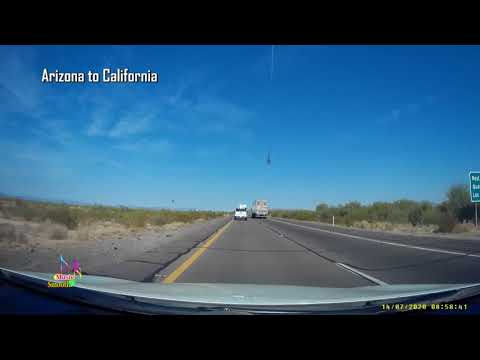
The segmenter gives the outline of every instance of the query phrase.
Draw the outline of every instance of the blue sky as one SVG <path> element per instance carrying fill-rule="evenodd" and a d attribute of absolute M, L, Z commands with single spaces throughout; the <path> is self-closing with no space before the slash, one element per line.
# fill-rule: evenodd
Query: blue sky
<path fill-rule="evenodd" d="M 256 198 L 265 198 L 275 208 L 312 208 L 320 201 L 334 205 L 354 200 L 366 203 L 404 198 L 441 201 L 450 184 L 468 183 L 468 170 L 479 170 L 480 98 L 480 46 L 275 46 L 272 78 L 272 48 L 268 45 L 243 46 L 0 46 L 0 193 L 130 206 L 169 206 L 173 198 L 177 208 L 230 209 L 240 203 L 250 203 Z M 160 75 L 158 83 L 142 84 L 41 83 L 42 70 L 69 72 L 101 71 L 104 67 L 127 68 L 132 72 L 155 71 Z M 265 160 L 270 149 L 272 164 L 268 167 Z"/>

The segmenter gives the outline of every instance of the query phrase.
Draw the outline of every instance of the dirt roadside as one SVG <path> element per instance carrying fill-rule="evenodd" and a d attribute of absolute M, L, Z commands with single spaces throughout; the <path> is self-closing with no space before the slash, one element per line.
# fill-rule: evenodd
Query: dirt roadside
<path fill-rule="evenodd" d="M 150 265 L 161 266 L 157 258 L 164 262 L 175 256 L 175 251 L 182 252 L 193 246 L 204 237 L 213 232 L 228 220 L 227 218 L 218 218 L 210 220 L 198 220 L 192 223 L 171 223 L 166 225 L 146 228 L 142 230 L 133 230 L 122 227 L 117 224 L 105 223 L 94 224 L 88 228 L 82 228 L 77 231 L 68 231 L 52 224 L 38 224 L 25 221 L 17 221 L 0 218 L 0 266 L 11 269 L 54 273 L 59 270 L 59 258 L 61 254 L 68 263 L 75 258 L 79 260 L 83 272 L 113 276 L 121 269 L 119 277 L 140 279 L 147 268 L 141 271 L 124 269 L 120 265 L 126 262 L 131 263 L 152 251 L 157 252 Z M 129 274 L 138 273 L 134 276 Z"/>

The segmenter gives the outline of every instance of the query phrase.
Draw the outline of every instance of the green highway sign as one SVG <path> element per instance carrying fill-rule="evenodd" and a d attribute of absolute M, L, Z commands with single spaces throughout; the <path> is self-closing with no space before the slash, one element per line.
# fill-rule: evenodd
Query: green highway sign
<path fill-rule="evenodd" d="M 471 201 L 474 202 L 480 202 L 480 172 L 470 172 L 469 176 L 470 180 L 470 187 Z"/>

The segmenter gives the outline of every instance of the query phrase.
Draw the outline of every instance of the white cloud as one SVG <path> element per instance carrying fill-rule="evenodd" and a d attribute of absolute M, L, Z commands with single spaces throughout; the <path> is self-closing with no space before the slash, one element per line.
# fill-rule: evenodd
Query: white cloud
<path fill-rule="evenodd" d="M 227 134 L 243 136 L 248 133 L 248 125 L 255 115 L 254 111 L 227 100 L 221 96 L 222 88 L 222 84 L 209 82 L 205 85 L 208 79 L 206 74 L 200 73 L 181 79 L 177 87 L 172 90 L 173 95 L 161 97 L 163 106 L 159 109 L 162 118 L 172 119 L 169 122 L 162 120 L 161 125 L 164 129 L 189 134 L 203 135 L 208 134 Z"/>
<path fill-rule="evenodd" d="M 105 116 L 106 114 L 103 112 L 96 112 L 94 115 L 93 119 L 89 126 L 88 125 L 87 134 L 89 136 L 102 136 L 106 135 L 107 132 L 106 127 L 108 123 Z"/>
<path fill-rule="evenodd" d="M 187 87 L 186 82 L 184 81 L 182 81 L 179 86 L 175 94 L 171 96 L 167 96 L 165 99 L 167 103 L 168 104 L 172 106 L 178 105 L 179 103 L 183 98 L 184 93 Z"/>
<path fill-rule="evenodd" d="M 145 115 L 139 118 L 133 115 L 128 115 L 130 116 L 125 117 L 114 125 L 112 129 L 108 132 L 108 136 L 114 138 L 118 138 L 127 137 L 131 135 L 135 135 L 144 133 L 150 129 L 151 123 L 152 115 Z"/>
<path fill-rule="evenodd" d="M 112 119 L 112 112 L 110 108 L 106 109 L 102 107 L 102 108 L 95 111 L 92 116 L 92 119 L 86 130 L 86 135 L 91 137 L 96 136 L 102 136 L 112 138 L 126 138 L 133 135 L 138 135 L 147 132 L 151 127 L 153 119 L 155 115 L 154 113 L 149 114 L 136 110 L 131 111 L 122 117 L 115 123 Z"/>
<path fill-rule="evenodd" d="M 67 126 L 63 121 L 55 120 L 45 120 L 39 116 L 38 119 L 40 123 L 40 127 L 35 127 L 29 128 L 29 131 L 40 139 L 47 139 L 63 145 L 67 145 L 73 141 L 74 137 L 71 130 L 69 130 Z"/>
<path fill-rule="evenodd" d="M 93 109 L 91 116 L 91 120 L 87 127 L 86 132 L 86 136 L 108 136 L 109 128 L 114 121 L 114 105 L 112 99 L 104 96 L 100 93 L 94 91 L 89 93 L 81 93 L 77 99 L 77 102 L 83 106 Z"/>
<path fill-rule="evenodd" d="M 71 131 L 67 129 L 64 123 L 60 121 L 50 120 L 45 122 L 45 126 L 48 132 L 48 136 L 52 139 L 62 144 L 66 144 L 70 142 L 73 138 Z"/>
<path fill-rule="evenodd" d="M 1 56 L 2 60 L 0 66 L 0 84 L 10 91 L 21 103 L 21 108 L 17 109 L 26 111 L 30 110 L 39 104 L 41 88 L 41 73 L 36 73 L 32 65 L 35 57 L 35 51 L 29 47 L 6 47 L 1 47 Z"/>
<path fill-rule="evenodd" d="M 171 149 L 173 145 L 167 140 L 162 139 L 160 140 L 141 140 L 133 142 L 127 142 L 118 144 L 113 146 L 113 148 L 118 150 L 130 152 L 137 152 L 162 153 L 167 153 Z"/>
<path fill-rule="evenodd" d="M 180 80 L 178 86 L 172 87 L 171 96 L 164 95 L 157 97 L 146 98 L 139 104 L 134 105 L 124 113 L 117 114 L 113 104 L 93 103 L 94 107 L 100 109 L 93 113 L 85 133 L 89 136 L 99 136 L 117 140 L 143 136 L 147 133 L 151 135 L 161 134 L 181 134 L 189 136 L 217 134 L 227 134 L 233 136 L 246 138 L 251 137 L 248 127 L 249 123 L 254 117 L 254 112 L 237 104 L 226 100 L 207 91 L 197 91 L 198 84 L 192 80 Z M 125 150 L 133 145 L 129 144 L 123 145 Z M 193 95 L 200 93 L 199 98 Z"/>
<path fill-rule="evenodd" d="M 183 127 L 194 133 L 203 135 L 207 134 L 219 134 L 242 135 L 244 131 L 248 130 L 248 123 L 255 117 L 253 112 L 231 102 L 215 97 L 205 97 L 199 99 L 195 104 L 179 109 L 179 116 L 183 121 Z"/>

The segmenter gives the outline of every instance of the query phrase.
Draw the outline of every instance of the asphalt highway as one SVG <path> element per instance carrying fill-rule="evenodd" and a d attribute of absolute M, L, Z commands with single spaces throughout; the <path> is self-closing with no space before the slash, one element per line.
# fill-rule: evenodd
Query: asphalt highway
<path fill-rule="evenodd" d="M 473 239 L 449 239 L 420 236 L 408 236 L 369 231 L 355 230 L 307 222 L 282 219 L 252 219 L 246 221 L 230 221 L 214 234 L 155 275 L 154 280 L 165 283 L 217 283 L 295 285 L 331 287 L 349 287 L 390 284 L 443 284 L 480 282 L 480 241 Z"/>

